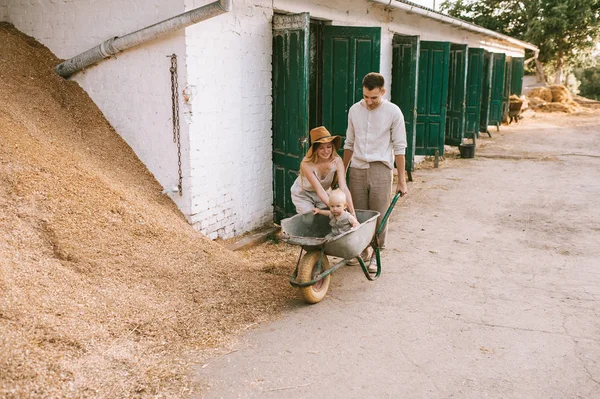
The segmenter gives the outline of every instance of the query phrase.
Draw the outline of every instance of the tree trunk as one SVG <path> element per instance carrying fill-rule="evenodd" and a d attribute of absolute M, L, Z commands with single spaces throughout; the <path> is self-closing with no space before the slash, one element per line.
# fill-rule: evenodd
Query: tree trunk
<path fill-rule="evenodd" d="M 556 63 L 555 73 L 554 84 L 562 84 L 563 80 L 563 62 L 562 58 L 559 58 Z"/>
<path fill-rule="evenodd" d="M 543 69 L 543 65 L 536 57 L 535 61 L 536 67 L 536 79 L 538 83 L 544 82 L 545 84 L 546 82 L 546 77 Z"/>

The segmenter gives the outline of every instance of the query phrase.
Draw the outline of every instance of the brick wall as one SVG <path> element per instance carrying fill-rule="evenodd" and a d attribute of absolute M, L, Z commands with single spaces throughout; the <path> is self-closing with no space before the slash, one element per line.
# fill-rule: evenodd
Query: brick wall
<path fill-rule="evenodd" d="M 271 104 L 271 45 L 272 37 L 270 21 L 272 17 L 271 1 L 248 1 L 236 0 L 232 11 L 217 18 L 186 28 L 186 36 L 188 72 L 188 91 L 192 97 L 189 104 L 191 175 L 195 183 L 192 189 L 191 221 L 201 231 L 210 237 L 230 237 L 260 226 L 272 221 Z"/>

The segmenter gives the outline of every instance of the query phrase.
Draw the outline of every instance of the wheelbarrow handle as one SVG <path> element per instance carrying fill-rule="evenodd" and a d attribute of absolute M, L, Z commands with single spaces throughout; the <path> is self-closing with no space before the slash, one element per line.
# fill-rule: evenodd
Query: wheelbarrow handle
<path fill-rule="evenodd" d="M 380 225 L 376 232 L 376 235 L 379 236 L 379 235 L 383 230 L 392 211 L 395 205 L 398 200 L 403 194 L 399 191 L 394 197 L 384 216 Z"/>

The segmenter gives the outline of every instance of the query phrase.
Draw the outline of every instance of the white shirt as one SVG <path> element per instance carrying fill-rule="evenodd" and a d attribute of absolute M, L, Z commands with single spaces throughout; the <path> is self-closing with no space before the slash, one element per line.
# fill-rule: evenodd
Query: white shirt
<path fill-rule="evenodd" d="M 398 106 L 384 99 L 381 104 L 373 110 L 369 110 L 363 100 L 353 105 L 350 109 L 348 115 L 348 125 L 345 142 L 344 149 L 354 151 L 350 166 L 359 169 L 368 169 L 370 162 L 382 162 L 392 169 L 394 164 L 394 155 L 404 155 L 407 144 L 404 116 Z"/>

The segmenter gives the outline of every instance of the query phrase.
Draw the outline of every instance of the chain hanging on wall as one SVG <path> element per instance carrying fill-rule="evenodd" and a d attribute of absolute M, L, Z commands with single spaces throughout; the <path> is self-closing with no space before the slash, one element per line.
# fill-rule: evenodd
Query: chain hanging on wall
<path fill-rule="evenodd" d="M 182 196 L 182 172 L 181 153 L 180 132 L 179 111 L 178 88 L 177 61 L 177 56 L 175 54 L 170 55 L 171 61 L 170 74 L 171 72 L 171 86 L 172 108 L 173 134 L 173 142 L 177 144 L 178 168 L 178 187 L 179 195 Z"/>

